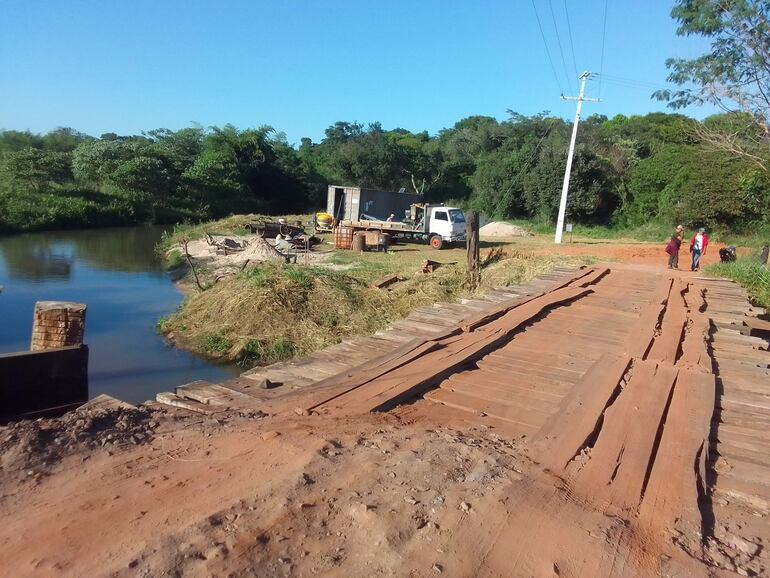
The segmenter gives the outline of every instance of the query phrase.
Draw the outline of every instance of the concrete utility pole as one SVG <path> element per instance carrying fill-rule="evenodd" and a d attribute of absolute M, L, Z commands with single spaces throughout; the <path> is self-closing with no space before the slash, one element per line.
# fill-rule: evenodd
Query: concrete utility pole
<path fill-rule="evenodd" d="M 575 97 L 566 97 L 562 95 L 561 98 L 565 100 L 577 100 L 577 107 L 572 132 L 560 201 L 556 230 L 555 237 L 555 244 L 561 244 L 562 240 L 570 176 L 579 121 L 583 101 L 599 102 L 599 99 L 588 98 L 584 97 L 585 84 L 591 73 L 586 71 L 579 77 L 581 81 L 579 96 Z"/>

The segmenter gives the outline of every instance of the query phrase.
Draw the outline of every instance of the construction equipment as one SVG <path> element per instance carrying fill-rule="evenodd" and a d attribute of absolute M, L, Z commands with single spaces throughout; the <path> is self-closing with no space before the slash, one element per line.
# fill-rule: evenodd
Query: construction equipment
<path fill-rule="evenodd" d="M 332 232 L 335 224 L 334 216 L 326 212 L 317 212 L 314 217 L 313 225 L 316 232 L 324 233 L 325 232 Z"/>

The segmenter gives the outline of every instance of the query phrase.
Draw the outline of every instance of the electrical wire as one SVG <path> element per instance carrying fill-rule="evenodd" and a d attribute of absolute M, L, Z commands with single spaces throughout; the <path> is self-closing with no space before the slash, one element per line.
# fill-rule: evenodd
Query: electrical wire
<path fill-rule="evenodd" d="M 574 49 L 573 38 L 571 28 L 570 18 L 567 5 L 567 0 L 564 0 L 564 6 L 566 17 L 571 52 L 574 72 L 576 78 L 579 78 L 579 76 L 576 64 L 576 58 Z"/>
<path fill-rule="evenodd" d="M 643 80 L 609 74 L 602 74 L 603 78 L 608 82 L 622 83 L 629 84 L 637 85 L 645 87 L 654 88 L 661 88 L 660 84 Z"/>
<path fill-rule="evenodd" d="M 608 7 L 608 0 L 605 0 L 604 16 L 603 23 L 602 44 L 600 64 L 599 81 L 598 94 L 598 98 L 602 97 L 601 96 L 602 80 L 603 70 L 603 66 L 605 50 L 606 34 L 606 30 Z"/>
<path fill-rule="evenodd" d="M 620 77 L 604 74 L 604 75 L 599 76 L 600 84 L 602 81 L 619 86 L 641 90 L 665 90 L 663 86 L 645 81 Z"/>
<path fill-rule="evenodd" d="M 557 22 L 555 16 L 552 4 L 552 0 L 548 0 L 549 7 L 552 18 L 553 23 L 559 51 L 568 87 L 571 84 L 569 80 L 570 79 L 562 46 L 560 39 Z"/>
<path fill-rule="evenodd" d="M 532 0 L 532 5 L 536 18 L 537 23 L 539 28 L 550 66 L 557 84 L 562 95 L 565 94 L 561 84 L 552 59 L 544 33 L 543 29 L 537 10 L 534 0 Z"/>

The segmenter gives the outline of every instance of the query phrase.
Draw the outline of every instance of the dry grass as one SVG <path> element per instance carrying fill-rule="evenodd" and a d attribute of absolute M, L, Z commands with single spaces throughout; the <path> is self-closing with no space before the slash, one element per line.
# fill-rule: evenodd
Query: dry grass
<path fill-rule="evenodd" d="M 246 366 L 259 365 L 313 352 L 352 336 L 372 334 L 393 321 L 405 317 L 416 308 L 439 302 L 449 302 L 494 287 L 526 282 L 559 264 L 584 263 L 585 259 L 551 256 L 541 257 L 504 245 L 502 258 L 483 269 L 481 287 L 468 287 L 463 248 L 439 252 L 419 245 L 403 245 L 385 254 L 339 252 L 324 266 L 306 267 L 299 265 L 270 264 L 247 270 L 222 281 L 207 291 L 189 295 L 177 313 L 161 321 L 160 331 L 173 334 L 179 344 L 205 355 L 238 361 Z M 370 283 L 384 275 L 401 275 L 405 279 L 386 290 L 371 289 Z M 445 263 L 432 274 L 415 274 L 425 257 Z"/>

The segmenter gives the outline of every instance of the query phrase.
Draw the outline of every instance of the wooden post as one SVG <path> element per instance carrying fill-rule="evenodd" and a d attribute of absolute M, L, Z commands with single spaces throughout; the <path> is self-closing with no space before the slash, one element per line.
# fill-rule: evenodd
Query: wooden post
<path fill-rule="evenodd" d="M 474 287 L 480 282 L 480 258 L 479 235 L 479 219 L 477 211 L 469 211 L 466 216 L 466 238 L 467 260 L 467 267 L 471 282 Z"/>
<path fill-rule="evenodd" d="M 46 301 L 36 302 L 34 317 L 30 350 L 35 351 L 60 347 L 81 345 L 83 342 L 86 311 L 86 305 L 68 302 Z"/>

